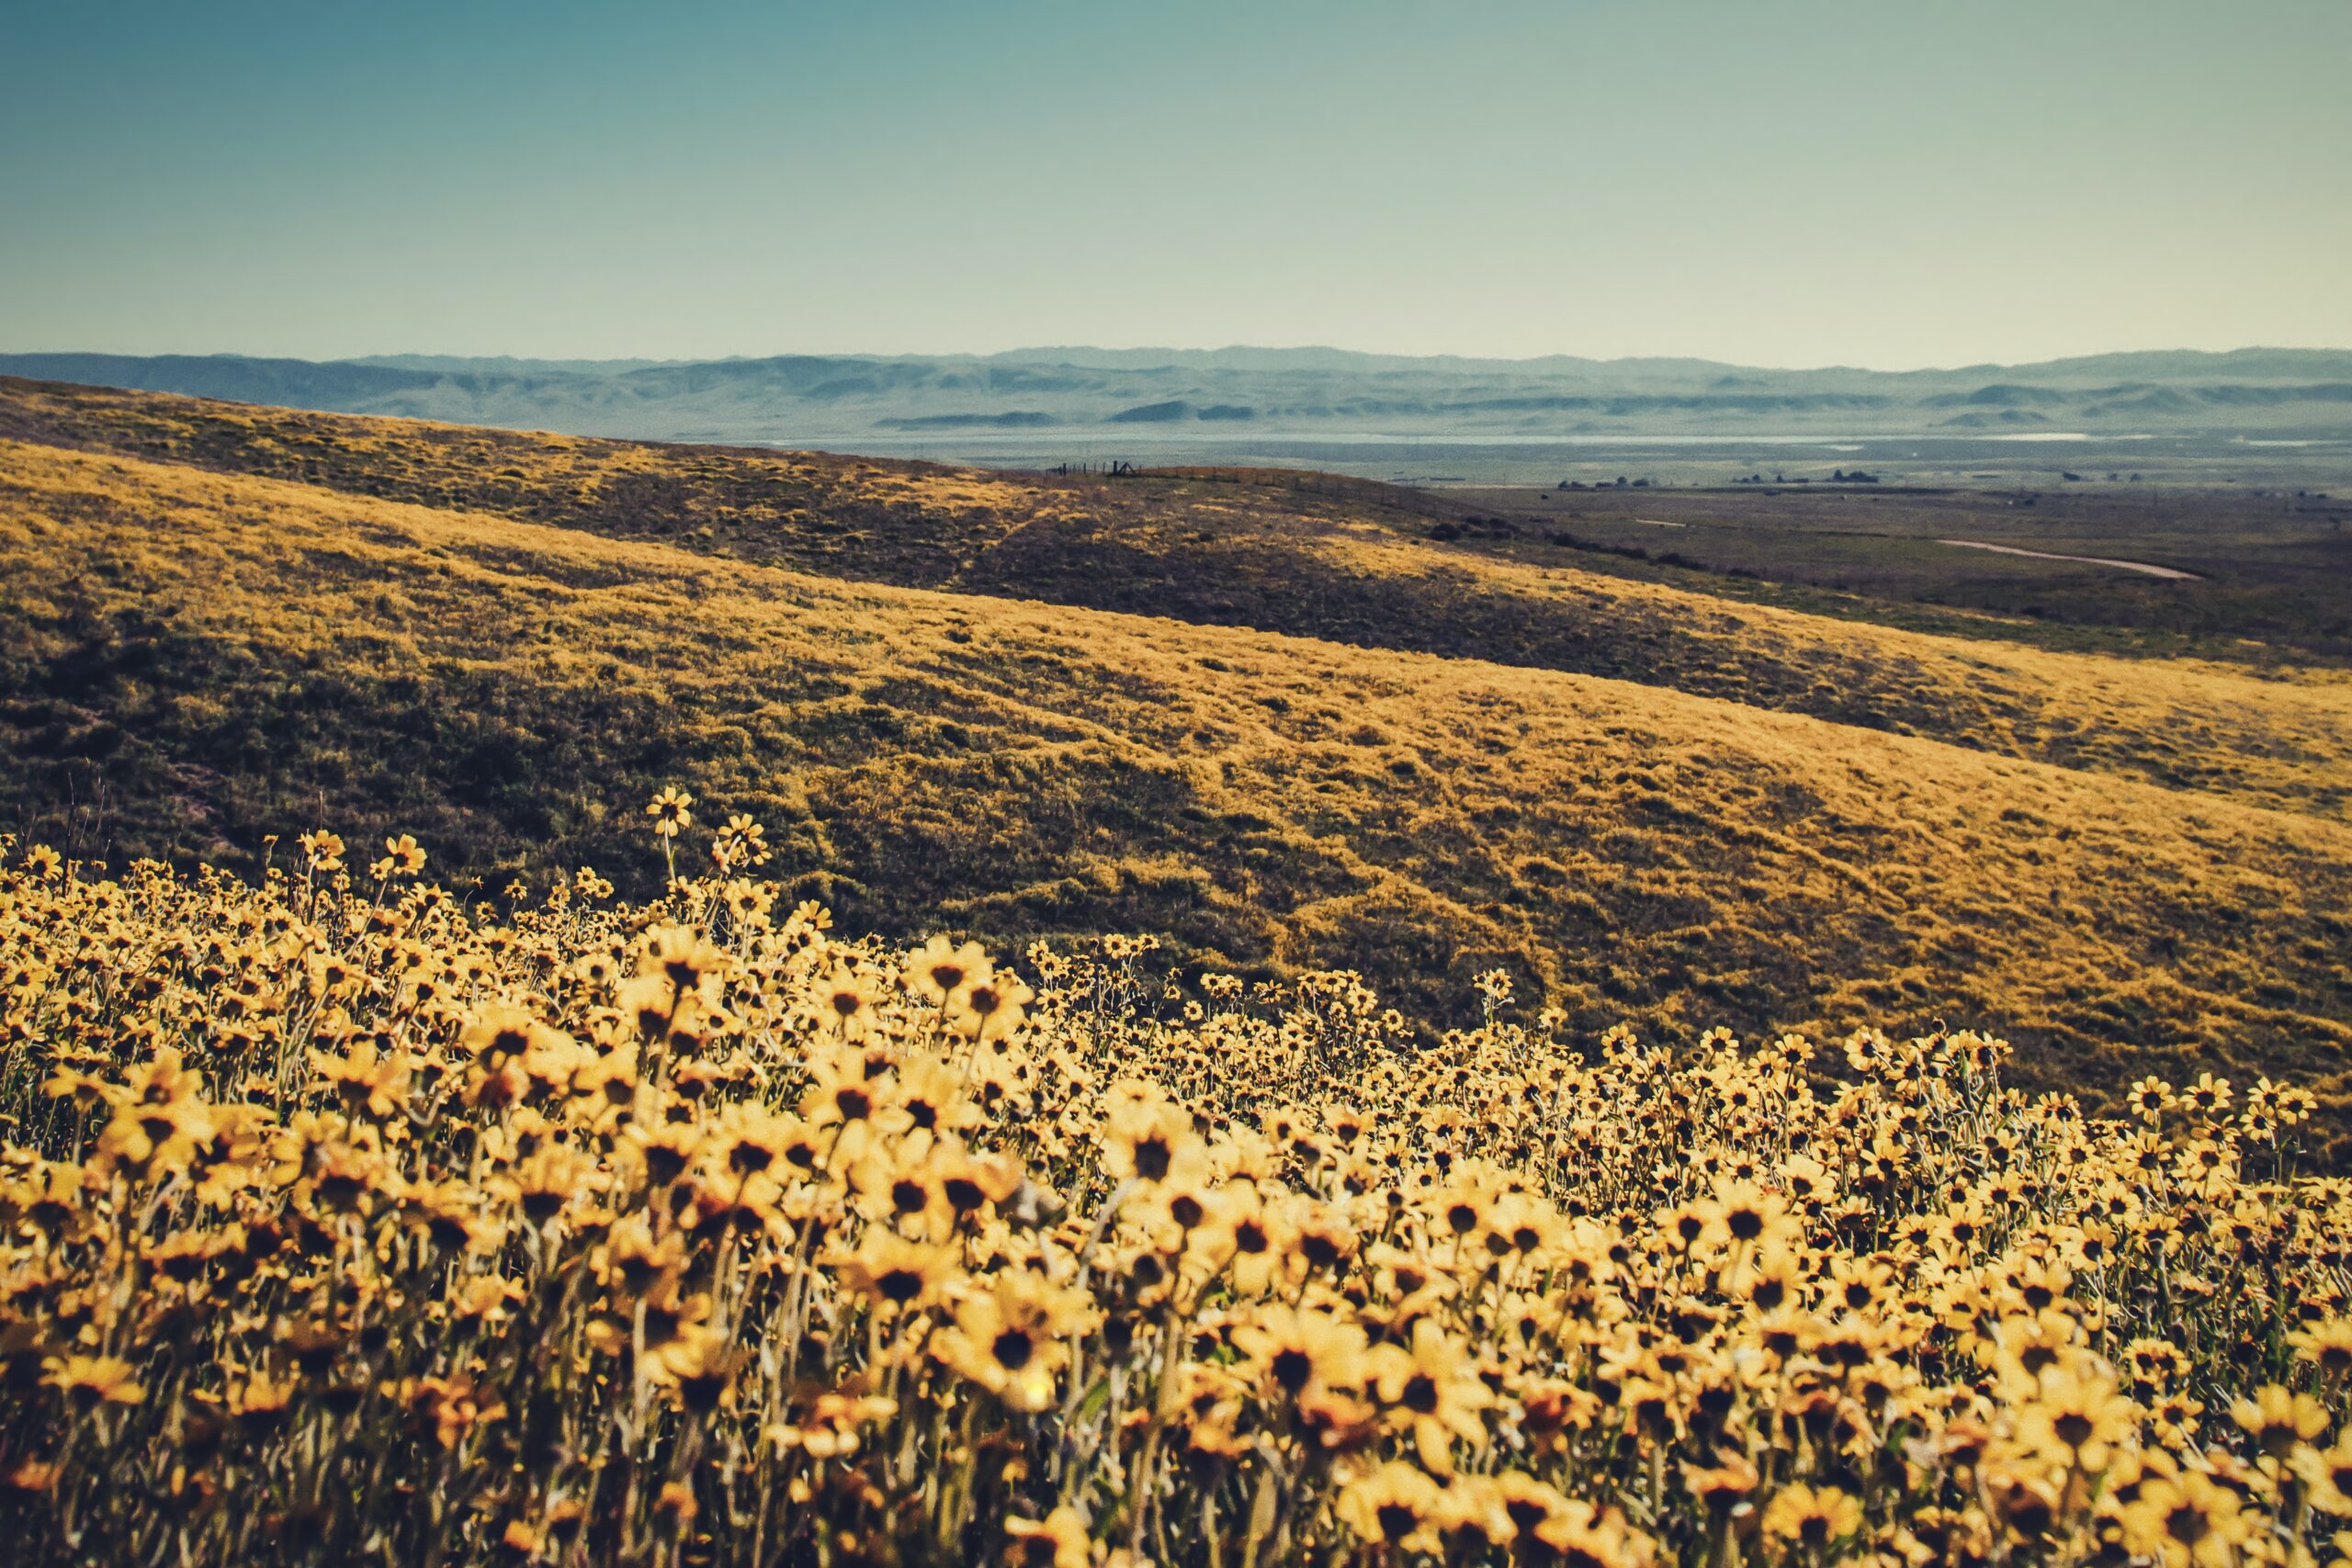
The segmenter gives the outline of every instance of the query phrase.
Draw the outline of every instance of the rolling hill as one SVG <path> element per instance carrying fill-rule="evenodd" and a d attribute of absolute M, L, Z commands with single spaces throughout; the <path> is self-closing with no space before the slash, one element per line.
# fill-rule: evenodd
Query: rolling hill
<path fill-rule="evenodd" d="M 1007 474 L 802 453 L 656 446 L 294 412 L 76 388 L 0 382 L 0 438 L 121 454 L 556 526 L 840 578 L 1238 626 L 1346 644 L 1605 676 L 2030 759 L 2342 816 L 2352 798 L 2352 676 L 2324 667 L 2245 668 L 2236 638 L 2208 639 L 2206 658 L 2119 660 L 2018 645 L 2040 629 L 2013 620 L 1906 605 L 1902 626 L 1844 624 L 1722 595 L 1740 581 L 1682 572 L 1690 587 L 1594 570 L 1624 562 L 1588 552 L 1430 536 L 1476 516 L 1443 497 L 1315 475 L 1147 475 L 1125 480 Z M 1879 613 L 1860 600 L 1809 600 L 1846 616 Z"/>
<path fill-rule="evenodd" d="M 767 823 L 788 894 L 826 898 L 858 928 L 957 923 L 997 942 L 1110 929 L 1165 931 L 1178 959 L 1273 976 L 1342 965 L 1437 1016 L 1464 1016 L 1472 973 L 1501 963 L 1587 1032 L 1627 1016 L 1649 1030 L 1977 1023 L 2019 1040 L 2027 1079 L 2109 1096 L 2141 1070 L 2288 1075 L 2315 1085 L 2342 1130 L 2352 1023 L 2352 826 L 2344 821 L 2347 687 L 2329 671 L 2271 677 L 2199 660 L 2102 658 L 1804 615 L 1657 585 L 1445 550 L 1397 498 L 1362 487 L 1052 481 L 800 455 L 682 450 L 254 411 L 15 384 L 0 399 L 0 788 L 22 832 L 84 854 L 253 861 L 268 834 L 416 832 L 459 886 L 560 875 L 585 862 L 643 891 L 660 876 L 637 807 L 665 783 Z"/>

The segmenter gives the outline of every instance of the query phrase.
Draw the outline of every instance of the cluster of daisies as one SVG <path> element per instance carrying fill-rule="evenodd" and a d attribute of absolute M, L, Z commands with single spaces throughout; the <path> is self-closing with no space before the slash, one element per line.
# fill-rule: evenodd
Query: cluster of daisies
<path fill-rule="evenodd" d="M 1016 972 L 970 942 L 850 940 L 763 877 L 765 838 L 747 818 L 698 834 L 689 796 L 669 790 L 648 811 L 672 874 L 664 897 L 628 907 L 591 870 L 544 892 L 470 902 L 427 880 L 428 853 L 406 837 L 354 862 L 332 832 L 307 833 L 257 885 L 142 863 L 119 872 L 0 841 L 0 1528 L 22 1563 L 1172 1563 L 1936 1564 L 2321 1564 L 2352 1548 L 2347 1189 L 2295 1165 L 2306 1094 L 2269 1083 L 2136 1084 L 2126 1122 L 2001 1087 L 2005 1044 L 1980 1035 L 1577 1040 L 1514 1009 L 1507 976 L 1480 980 L 1481 1025 L 1434 1041 L 1346 976 L 1167 972 L 1148 936 L 1026 951 Z"/>

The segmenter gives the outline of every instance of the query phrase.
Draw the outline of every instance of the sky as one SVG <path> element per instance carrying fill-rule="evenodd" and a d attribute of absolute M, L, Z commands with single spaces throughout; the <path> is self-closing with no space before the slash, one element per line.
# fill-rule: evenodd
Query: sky
<path fill-rule="evenodd" d="M 2352 346 L 2352 11 L 2346 0 L 989 0 L 776 4 L 113 4 L 14 6 L 0 32 L 0 349 L 343 356 L 404 352 L 584 358 L 979 352 L 1030 346 L 1328 345 L 1395 354 L 1693 355 L 1754 365 L 1917 367 L 2166 347 Z"/>

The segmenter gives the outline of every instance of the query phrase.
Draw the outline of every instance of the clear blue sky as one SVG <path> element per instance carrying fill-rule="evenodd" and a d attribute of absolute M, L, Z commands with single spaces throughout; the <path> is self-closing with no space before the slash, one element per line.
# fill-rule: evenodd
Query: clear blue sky
<path fill-rule="evenodd" d="M 1905 367 L 2165 346 L 2352 345 L 2352 5 L 2343 0 L 1252 0 L 1234 5 L 1100 0 L 797 5 L 86 4 L 14 6 L 0 35 L 0 348 L 341 355 L 394 352 L 672 357 L 805 351 L 947 352 L 1044 344 L 1328 344 L 1398 353 L 1694 355 L 1757 364 Z"/>

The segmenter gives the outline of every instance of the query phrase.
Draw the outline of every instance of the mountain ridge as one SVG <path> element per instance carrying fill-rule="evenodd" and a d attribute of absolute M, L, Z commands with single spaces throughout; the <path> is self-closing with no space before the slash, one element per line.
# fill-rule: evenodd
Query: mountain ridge
<path fill-rule="evenodd" d="M 718 359 L 582 361 L 402 355 L 327 361 L 223 355 L 0 354 L 0 374 L 316 410 L 627 438 L 854 445 L 863 434 L 887 443 L 894 433 L 1000 430 L 1116 433 L 1139 422 L 1174 432 L 1249 430 L 1263 436 L 1465 441 L 1831 434 L 1931 435 L 1959 409 L 2032 406 L 2069 431 L 2209 436 L 2342 435 L 2352 431 L 2352 350 L 2154 351 L 1949 370 L 1764 369 L 1699 359 L 1590 360 L 1563 355 L 1521 361 L 1366 355 L 1334 349 L 1105 350 L 1049 346 L 986 355 L 784 355 Z"/>

